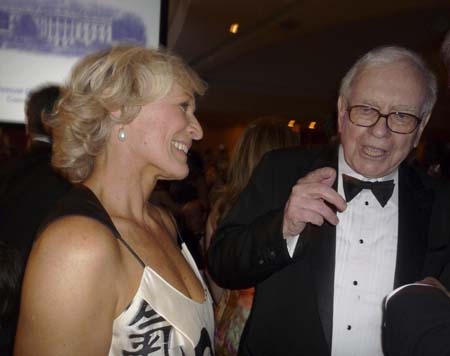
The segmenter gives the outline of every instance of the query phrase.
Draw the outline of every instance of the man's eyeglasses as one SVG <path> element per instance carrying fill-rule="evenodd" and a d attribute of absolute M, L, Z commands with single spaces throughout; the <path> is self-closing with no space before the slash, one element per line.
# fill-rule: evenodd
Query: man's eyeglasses
<path fill-rule="evenodd" d="M 355 105 L 347 109 L 350 120 L 355 125 L 363 127 L 370 127 L 375 126 L 381 117 L 386 118 L 386 123 L 389 130 L 395 133 L 402 134 L 408 134 L 413 132 L 417 127 L 421 120 L 422 119 L 410 113 L 398 112 L 391 112 L 387 114 L 383 114 L 378 110 L 372 107 L 364 105 Z"/>

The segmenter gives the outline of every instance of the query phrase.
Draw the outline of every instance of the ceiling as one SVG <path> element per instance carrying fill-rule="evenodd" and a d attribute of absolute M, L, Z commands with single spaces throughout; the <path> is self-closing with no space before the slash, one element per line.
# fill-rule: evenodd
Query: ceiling
<path fill-rule="evenodd" d="M 242 124 L 260 115 L 278 115 L 297 120 L 302 126 L 314 119 L 322 129 L 334 125 L 336 100 L 340 79 L 359 56 L 378 45 L 393 44 L 408 47 L 422 54 L 433 69 L 438 73 L 440 85 L 440 97 L 431 121 L 425 135 L 450 137 L 450 95 L 447 89 L 446 72 L 439 55 L 439 49 L 446 32 L 450 27 L 450 0 L 379 0 L 375 1 L 333 0 L 169 0 L 167 46 L 186 60 L 208 84 L 209 88 L 205 96 L 198 101 L 198 115 L 204 124 L 217 127 Z M 238 21 L 240 28 L 235 36 L 228 31 L 230 24 Z"/>

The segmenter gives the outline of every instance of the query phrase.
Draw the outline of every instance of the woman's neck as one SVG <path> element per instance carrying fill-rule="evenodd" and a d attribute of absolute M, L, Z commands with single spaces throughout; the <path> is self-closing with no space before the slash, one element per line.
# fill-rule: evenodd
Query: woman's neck
<path fill-rule="evenodd" d="M 142 173 L 136 172 L 128 166 L 120 168 L 116 167 L 104 166 L 107 169 L 96 166 L 90 177 L 82 183 L 92 190 L 111 216 L 114 216 L 131 219 L 138 221 L 143 221 L 149 197 L 156 184 L 156 178 L 147 176 Z"/>

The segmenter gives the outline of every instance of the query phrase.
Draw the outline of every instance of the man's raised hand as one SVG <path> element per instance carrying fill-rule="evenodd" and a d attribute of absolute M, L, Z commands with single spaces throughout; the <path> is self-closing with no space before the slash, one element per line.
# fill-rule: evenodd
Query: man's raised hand
<path fill-rule="evenodd" d="M 334 225 L 338 224 L 338 219 L 336 213 L 332 207 L 334 207 L 339 211 L 344 211 L 347 205 L 345 201 L 332 187 L 336 177 L 336 170 L 330 167 L 324 167 L 313 171 L 297 181 L 297 183 L 293 186 L 291 194 L 285 206 L 283 222 L 283 237 L 286 238 L 298 235 L 303 231 L 307 223 L 309 223 L 320 226 L 326 221 Z"/>

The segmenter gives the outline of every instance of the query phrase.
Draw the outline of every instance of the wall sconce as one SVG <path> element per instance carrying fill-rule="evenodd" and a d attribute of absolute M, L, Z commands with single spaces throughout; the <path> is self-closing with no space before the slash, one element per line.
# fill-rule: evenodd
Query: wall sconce
<path fill-rule="evenodd" d="M 232 23 L 230 26 L 229 31 L 230 33 L 235 34 L 238 32 L 239 28 L 239 24 L 237 23 Z"/>

